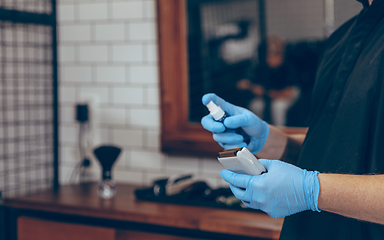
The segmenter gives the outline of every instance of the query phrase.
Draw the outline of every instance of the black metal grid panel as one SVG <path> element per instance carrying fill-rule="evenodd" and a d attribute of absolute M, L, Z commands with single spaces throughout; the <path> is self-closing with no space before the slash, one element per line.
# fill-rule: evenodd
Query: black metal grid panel
<path fill-rule="evenodd" d="M 0 0 L 0 10 L 4 14 L 0 15 L 0 187 L 3 197 L 28 194 L 57 185 L 57 126 L 57 82 L 56 49 L 54 5 L 54 1 L 40 0 Z"/>
<path fill-rule="evenodd" d="M 51 14 L 52 12 L 52 1 L 50 0 L 4 0 L 0 1 L 0 8 L 25 12 L 37 13 L 46 14 Z"/>

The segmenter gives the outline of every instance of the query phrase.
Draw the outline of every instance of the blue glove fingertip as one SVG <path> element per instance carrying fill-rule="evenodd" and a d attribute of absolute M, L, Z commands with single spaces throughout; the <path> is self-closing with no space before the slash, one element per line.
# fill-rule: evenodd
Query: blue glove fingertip
<path fill-rule="evenodd" d="M 201 125 L 207 130 L 216 133 L 220 133 L 225 131 L 226 129 L 224 125 L 220 122 L 217 122 L 213 120 L 212 116 L 210 116 L 209 114 L 205 116 L 201 119 Z"/>
<path fill-rule="evenodd" d="M 208 93 L 204 95 L 203 95 L 202 99 L 202 103 L 205 105 L 207 105 L 211 100 L 215 102 L 216 96 L 217 98 L 216 94 L 212 93 Z"/>
<path fill-rule="evenodd" d="M 220 172 L 220 176 L 227 182 L 231 182 L 230 181 L 233 177 L 234 172 L 233 174 L 233 172 L 226 169 L 225 169 Z"/>

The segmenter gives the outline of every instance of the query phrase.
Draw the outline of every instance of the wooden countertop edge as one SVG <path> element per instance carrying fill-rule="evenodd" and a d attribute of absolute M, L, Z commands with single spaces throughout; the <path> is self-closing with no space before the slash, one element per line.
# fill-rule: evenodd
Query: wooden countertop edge
<path fill-rule="evenodd" d="M 248 223 L 241 222 L 243 223 L 234 222 L 221 217 L 219 213 L 224 211 L 207 211 L 210 212 L 199 219 L 195 218 L 188 218 L 188 216 L 164 215 L 160 216 L 141 212 L 140 213 L 136 213 L 129 211 L 123 211 L 97 210 L 90 208 L 76 208 L 76 206 L 59 206 L 43 204 L 41 203 L 20 201 L 13 199 L 9 201 L 5 201 L 4 205 L 8 207 L 27 210 L 35 210 L 47 212 L 82 216 L 89 217 L 103 218 L 115 220 L 127 221 L 164 226 L 170 227 L 183 228 L 208 232 L 220 233 L 246 236 L 264 238 L 279 239 L 283 219 L 273 219 L 264 214 L 257 213 L 253 213 L 270 224 L 263 224 L 253 223 L 252 218 Z M 261 222 L 259 220 L 255 222 Z"/>

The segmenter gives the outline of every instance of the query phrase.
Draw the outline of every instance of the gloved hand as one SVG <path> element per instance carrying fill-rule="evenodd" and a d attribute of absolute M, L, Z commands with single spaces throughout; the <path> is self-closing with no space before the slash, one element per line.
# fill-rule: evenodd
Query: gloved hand
<path fill-rule="evenodd" d="M 242 147 L 246 147 L 254 154 L 261 150 L 265 143 L 269 133 L 269 127 L 267 123 L 248 110 L 244 108 L 236 106 L 227 102 L 221 98 L 214 94 L 210 93 L 211 94 L 205 94 L 202 98 L 202 104 L 207 105 L 211 100 L 231 116 L 224 119 L 224 124 L 220 122 L 216 122 L 209 114 L 201 119 L 201 123 L 204 128 L 212 132 L 214 140 L 219 143 L 222 147 L 226 149 Z M 236 129 L 240 127 L 247 133 L 250 137 L 251 142 L 247 145 L 244 141 L 244 137 L 234 132 L 225 132 L 226 128 L 231 129 Z"/>
<path fill-rule="evenodd" d="M 244 203 L 248 207 L 262 210 L 272 217 L 277 218 L 283 217 L 307 210 L 320 211 L 317 207 L 320 187 L 318 177 L 318 171 L 308 171 L 278 160 L 273 160 L 259 159 L 260 163 L 267 169 L 267 172 L 260 175 L 253 176 L 235 173 L 228 170 L 221 170 L 221 177 L 226 181 L 230 183 L 230 188 L 234 195 Z"/>

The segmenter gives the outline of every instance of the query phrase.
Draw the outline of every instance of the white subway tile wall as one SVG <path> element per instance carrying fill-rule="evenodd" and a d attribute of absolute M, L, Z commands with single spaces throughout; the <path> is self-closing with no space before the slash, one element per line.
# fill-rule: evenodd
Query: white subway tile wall
<path fill-rule="evenodd" d="M 90 95 L 97 96 L 98 106 L 98 117 L 95 128 L 95 144 L 114 144 L 122 147 L 123 151 L 114 168 L 113 176 L 116 181 L 144 185 L 150 185 L 153 180 L 166 177 L 175 174 L 190 173 L 203 180 L 213 187 L 227 186 L 225 182 L 221 180 L 219 173 L 222 168 L 215 158 L 168 156 L 160 151 L 160 113 L 157 36 L 156 21 L 156 0 L 59 0 L 58 5 L 60 114 L 60 180 L 62 184 L 68 184 L 75 165 L 79 160 L 79 151 L 77 145 L 79 127 L 75 120 L 75 104 L 85 99 Z M 92 158 L 92 165 L 87 174 L 89 179 L 98 180 L 101 174 L 99 164 Z"/>

